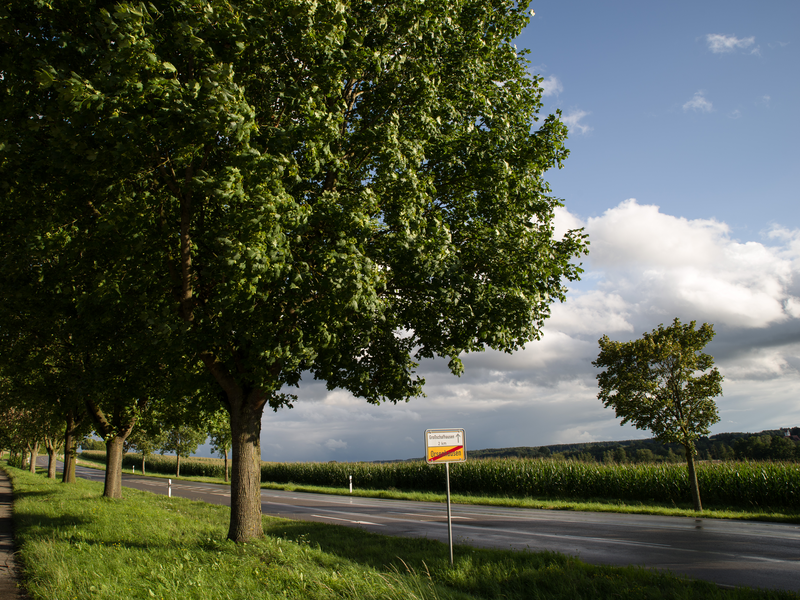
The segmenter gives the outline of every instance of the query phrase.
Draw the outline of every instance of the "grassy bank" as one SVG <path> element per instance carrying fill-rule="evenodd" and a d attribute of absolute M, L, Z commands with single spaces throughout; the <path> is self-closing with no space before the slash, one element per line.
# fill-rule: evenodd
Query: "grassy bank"
<path fill-rule="evenodd" d="M 86 481 L 67 486 L 15 469 L 8 469 L 15 487 L 15 524 L 27 589 L 32 600 L 66 600 L 136 598 L 245 599 L 266 598 L 313 599 L 421 599 L 462 600 L 485 598 L 570 600 L 575 599 L 798 599 L 796 593 L 741 590 L 724 590 L 706 582 L 692 581 L 640 568 L 598 567 L 559 554 L 482 550 L 457 545 L 454 566 L 450 566 L 445 545 L 434 541 L 390 538 L 338 526 L 264 518 L 265 539 L 238 546 L 225 540 L 229 508 L 126 489 L 123 501 L 109 501 L 101 497 L 102 485 Z"/>

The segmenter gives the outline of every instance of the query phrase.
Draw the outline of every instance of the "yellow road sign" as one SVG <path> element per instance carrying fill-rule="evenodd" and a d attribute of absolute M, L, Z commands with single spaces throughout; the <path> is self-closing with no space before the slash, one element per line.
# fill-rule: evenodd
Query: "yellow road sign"
<path fill-rule="evenodd" d="M 437 464 L 455 462 L 466 462 L 466 456 L 465 429 L 430 429 L 425 431 L 426 449 L 426 462 L 429 464 Z"/>

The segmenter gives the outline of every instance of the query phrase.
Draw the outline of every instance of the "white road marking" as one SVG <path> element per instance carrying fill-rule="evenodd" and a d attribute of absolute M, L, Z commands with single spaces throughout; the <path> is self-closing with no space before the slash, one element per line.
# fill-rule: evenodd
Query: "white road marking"
<path fill-rule="evenodd" d="M 347 519 L 327 516 L 311 514 L 310 516 L 319 518 L 343 521 L 355 524 L 369 525 L 378 526 L 383 526 L 382 524 L 364 521 L 355 521 Z"/>

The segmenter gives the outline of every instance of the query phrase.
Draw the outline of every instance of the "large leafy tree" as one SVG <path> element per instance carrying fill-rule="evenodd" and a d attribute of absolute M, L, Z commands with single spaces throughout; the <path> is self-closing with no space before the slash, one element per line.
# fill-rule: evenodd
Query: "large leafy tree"
<path fill-rule="evenodd" d="M 598 397 L 606 407 L 613 407 L 624 424 L 631 422 L 639 429 L 650 430 L 661 442 L 682 444 L 685 450 L 691 491 L 695 510 L 702 511 L 702 506 L 694 461 L 697 453 L 695 443 L 698 437 L 709 434 L 711 425 L 720 421 L 714 397 L 722 394 L 722 376 L 714 366 L 713 357 L 701 351 L 714 337 L 713 325 L 705 323 L 697 330 L 695 321 L 682 325 L 677 317 L 670 326 L 661 326 L 639 339 L 627 342 L 615 342 L 604 336 L 599 340 L 600 352 L 593 365 L 606 370 L 596 375 L 600 389 Z"/>
<path fill-rule="evenodd" d="M 302 0 L 173 0 L 146 3 L 56 0 L 38 5 L 12 0 L 0 9 L 3 173 L 9 195 L 57 208 L 59 231 L 81 224 L 69 238 L 73 256 L 91 256 L 94 284 L 84 289 L 79 306 L 120 305 L 119 314 L 162 339 L 157 351 L 186 357 L 187 371 L 201 364 L 215 381 L 230 417 L 233 457 L 230 538 L 239 542 L 261 535 L 259 477 L 261 419 L 264 409 L 292 405 L 284 386 L 297 386 L 304 371 L 375 403 L 420 396 L 424 382 L 414 374 L 418 360 L 446 356 L 455 375 L 461 372 L 460 354 L 489 347 L 510 352 L 538 337 L 552 301 L 564 299 L 565 284 L 581 271 L 571 260 L 586 250 L 584 235 L 574 230 L 561 239 L 553 238 L 554 200 L 542 175 L 565 159 L 566 126 L 554 115 L 535 125 L 542 91 L 512 41 L 529 20 L 524 6 L 509 0 L 467 0 L 306 2 Z"/>

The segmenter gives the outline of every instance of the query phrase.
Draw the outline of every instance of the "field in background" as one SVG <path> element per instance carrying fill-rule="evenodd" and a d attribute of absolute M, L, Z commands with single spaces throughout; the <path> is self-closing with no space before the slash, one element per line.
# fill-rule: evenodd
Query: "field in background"
<path fill-rule="evenodd" d="M 681 505 L 691 499 L 685 464 L 603 464 L 541 459 L 486 459 L 451 465 L 451 491 L 456 494 L 508 497 L 526 497 L 591 501 L 604 500 Z M 800 510 L 800 465 L 795 462 L 731 462 L 699 463 L 697 469 L 701 493 L 705 507 L 783 510 L 793 512 Z M 443 486 L 442 469 L 420 462 L 382 463 L 277 463 L 263 462 L 261 482 L 344 488 L 348 485 L 350 475 L 355 488 L 370 490 L 394 490 L 441 493 Z M 181 460 L 181 475 L 185 477 L 223 477 L 222 459 L 190 458 Z M 175 473 L 175 456 L 156 456 L 147 459 L 146 472 L 168 475 Z M 140 473 L 141 455 L 127 454 L 122 461 L 127 472 L 134 467 Z M 105 452 L 85 451 L 80 454 L 81 459 L 104 463 Z"/>

